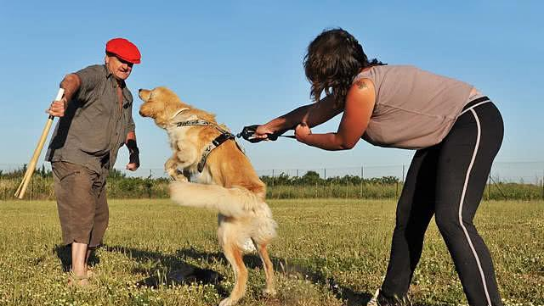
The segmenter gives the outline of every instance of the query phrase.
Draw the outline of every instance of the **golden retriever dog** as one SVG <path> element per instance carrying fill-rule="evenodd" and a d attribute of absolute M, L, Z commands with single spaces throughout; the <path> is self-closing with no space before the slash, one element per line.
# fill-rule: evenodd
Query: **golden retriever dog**
<path fill-rule="evenodd" d="M 273 267 L 267 251 L 267 246 L 276 234 L 276 223 L 273 219 L 271 211 L 265 201 L 266 186 L 259 178 L 247 157 L 238 146 L 226 127 L 217 123 L 213 114 L 195 108 L 182 102 L 174 92 L 164 87 L 158 87 L 152 90 L 140 89 L 139 96 L 144 102 L 140 108 L 140 116 L 153 118 L 156 125 L 166 130 L 174 154 L 165 162 L 165 170 L 174 180 L 170 185 L 170 196 L 173 201 L 184 206 L 208 208 L 218 210 L 218 239 L 226 258 L 234 270 L 235 284 L 229 297 L 221 301 L 220 305 L 235 305 L 245 293 L 248 276 L 247 269 L 243 262 L 244 244 L 251 240 L 263 263 L 266 280 L 265 294 L 275 295 Z M 221 135 L 228 136 L 224 142 L 215 146 L 215 142 Z"/>

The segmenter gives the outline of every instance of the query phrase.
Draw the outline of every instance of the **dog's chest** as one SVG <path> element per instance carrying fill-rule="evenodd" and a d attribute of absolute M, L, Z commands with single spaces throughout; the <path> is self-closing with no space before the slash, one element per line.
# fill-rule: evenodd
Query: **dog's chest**
<path fill-rule="evenodd" d="M 173 127 L 175 128 L 167 129 L 168 138 L 169 138 L 170 147 L 175 151 L 180 150 L 179 145 L 184 143 L 188 141 L 188 137 L 187 132 L 189 129 L 189 127 Z"/>
<path fill-rule="evenodd" d="M 194 146 L 194 140 L 191 140 L 187 132 L 190 127 L 175 127 L 175 128 L 167 130 L 170 145 L 177 158 L 180 159 L 178 166 L 183 172 L 190 182 L 205 184 L 214 184 L 212 177 L 207 168 L 204 168 L 202 172 L 198 172 L 198 162 L 202 158 Z"/>
<path fill-rule="evenodd" d="M 174 154 L 175 160 L 179 169 L 186 171 L 192 171 L 192 168 L 196 168 L 201 155 L 200 151 L 197 147 L 197 143 L 194 139 L 194 134 L 189 134 L 189 127 L 174 127 L 176 128 L 166 130 L 168 133 L 170 146 Z"/>

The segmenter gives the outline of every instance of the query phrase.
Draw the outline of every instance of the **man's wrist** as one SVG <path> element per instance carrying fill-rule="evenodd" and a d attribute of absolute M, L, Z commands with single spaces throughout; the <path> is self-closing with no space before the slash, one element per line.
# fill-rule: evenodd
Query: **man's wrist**
<path fill-rule="evenodd" d="M 134 153 L 139 153 L 139 148 L 138 150 L 137 144 L 135 139 L 129 139 L 126 141 L 126 145 L 129 150 L 130 153 L 136 152 Z"/>
<path fill-rule="evenodd" d="M 136 147 L 136 150 L 130 153 L 129 158 L 129 164 L 135 163 L 138 167 L 140 165 L 139 152 L 139 151 Z"/>

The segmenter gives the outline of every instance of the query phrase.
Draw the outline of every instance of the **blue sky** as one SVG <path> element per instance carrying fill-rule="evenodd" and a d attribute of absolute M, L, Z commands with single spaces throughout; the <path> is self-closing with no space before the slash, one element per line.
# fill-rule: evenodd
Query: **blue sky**
<path fill-rule="evenodd" d="M 127 83 L 135 95 L 138 88 L 170 87 L 187 103 L 216 114 L 218 120 L 237 132 L 245 125 L 262 123 L 309 101 L 309 85 L 304 76 L 302 61 L 308 43 L 325 28 L 342 27 L 358 38 L 369 57 L 376 57 L 389 64 L 409 64 L 471 83 L 494 100 L 502 112 L 506 131 L 503 147 L 497 158 L 499 162 L 544 161 L 542 140 L 544 105 L 541 97 L 544 45 L 542 38 L 544 2 L 540 1 L 357 1 L 16 1 L 4 1 L 0 10 L 1 70 L 0 78 L 2 119 L 0 123 L 3 145 L 0 154 L 0 166 L 27 164 L 48 116 L 43 112 L 55 95 L 60 81 L 64 75 L 90 65 L 103 63 L 105 42 L 114 37 L 125 37 L 137 44 L 143 55 L 141 65 L 137 65 Z M 378 148 L 361 141 L 352 151 L 328 152 L 306 146 L 289 139 L 281 139 L 276 142 L 253 144 L 242 142 L 256 169 L 333 168 L 408 164 L 414 151 Z M 136 98 L 134 113 L 143 169 L 160 169 L 170 153 L 165 132 L 156 127 L 151 120 L 138 117 L 137 110 L 142 101 Z M 335 131 L 338 123 L 337 119 L 313 130 L 317 132 Z M 116 168 L 123 168 L 127 158 L 126 149 L 121 149 Z"/>

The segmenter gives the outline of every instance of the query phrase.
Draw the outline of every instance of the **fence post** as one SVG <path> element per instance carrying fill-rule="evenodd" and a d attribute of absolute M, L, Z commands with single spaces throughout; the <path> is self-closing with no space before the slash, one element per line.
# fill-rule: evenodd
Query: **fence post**
<path fill-rule="evenodd" d="M 30 196 L 29 200 L 31 201 L 33 200 L 34 188 L 34 176 L 31 176 L 30 182 L 31 190 Z"/>
<path fill-rule="evenodd" d="M 0 172 L 0 187 L 2 187 L 2 177 L 3 175 L 1 171 Z M 5 193 L 5 189 L 3 189 L 4 191 L 4 202 L 6 200 L 5 197 L 6 197 Z"/>
<path fill-rule="evenodd" d="M 290 185 L 289 183 L 288 188 L 288 199 L 291 199 L 291 189 L 293 188 L 291 183 Z"/>
<path fill-rule="evenodd" d="M 490 200 L 490 194 L 491 184 L 491 180 L 490 182 L 491 177 L 489 175 L 487 182 L 487 199 L 485 200 Z"/>
<path fill-rule="evenodd" d="M 363 198 L 363 193 L 364 177 L 364 168 L 365 167 L 361 166 L 361 178 L 360 183 L 361 181 L 360 186 L 360 197 Z"/>
<path fill-rule="evenodd" d="M 544 200 L 544 170 L 543 170 L 542 185 L 542 200 Z"/>

